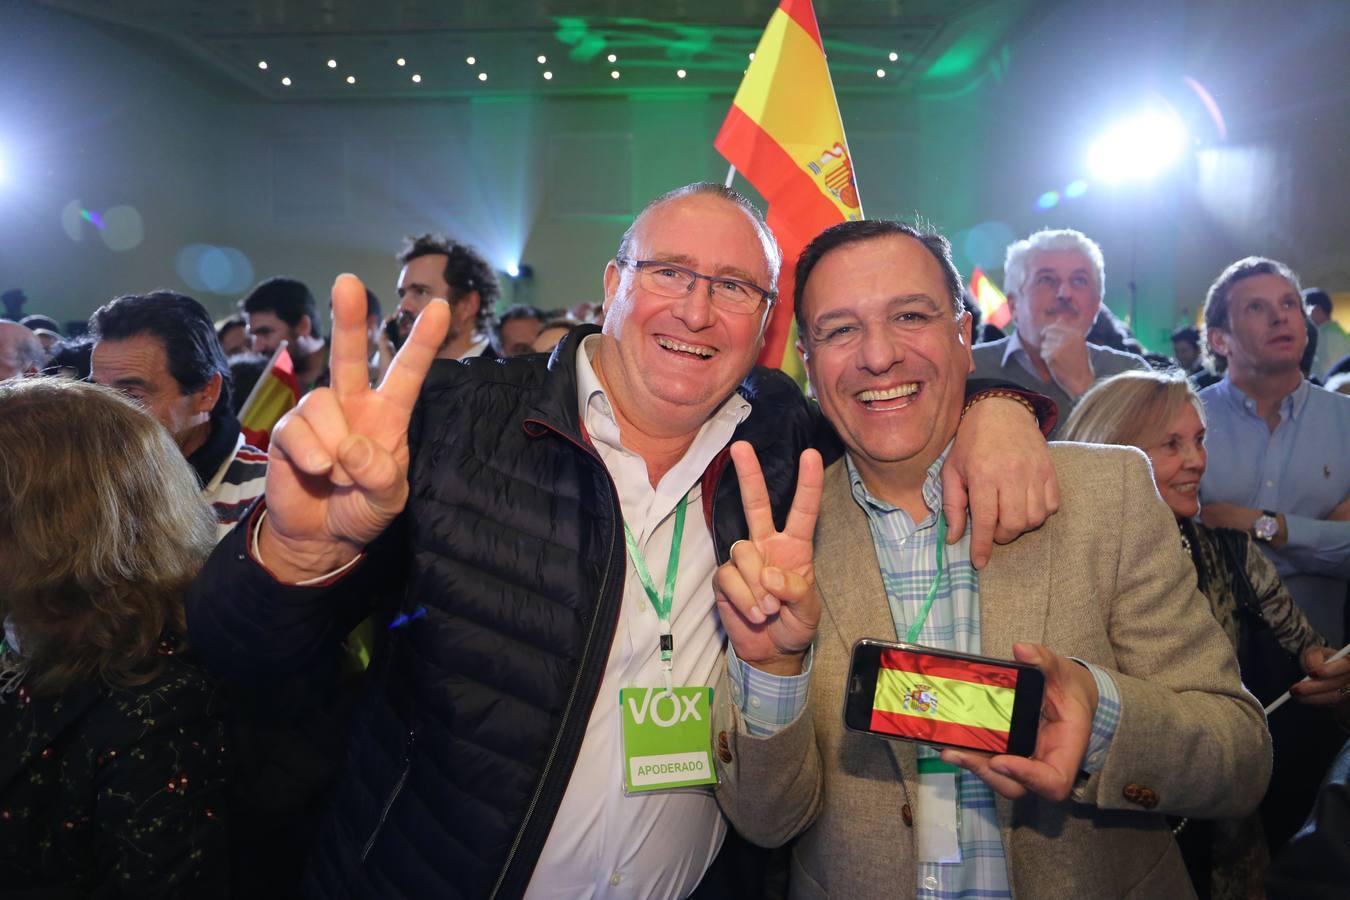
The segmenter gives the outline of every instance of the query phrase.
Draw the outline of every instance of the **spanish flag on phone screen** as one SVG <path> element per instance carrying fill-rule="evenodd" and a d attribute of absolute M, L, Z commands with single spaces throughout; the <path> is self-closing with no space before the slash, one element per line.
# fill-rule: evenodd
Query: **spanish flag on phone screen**
<path fill-rule="evenodd" d="M 889 649 L 881 653 L 871 723 L 872 730 L 933 743 L 954 744 L 999 753 L 1006 752 L 1012 716 L 1017 673 L 1014 669 L 969 661 Z"/>

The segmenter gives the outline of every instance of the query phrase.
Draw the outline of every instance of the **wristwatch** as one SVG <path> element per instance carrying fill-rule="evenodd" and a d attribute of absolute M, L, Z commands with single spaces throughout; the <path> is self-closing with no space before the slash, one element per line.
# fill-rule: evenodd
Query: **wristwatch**
<path fill-rule="evenodd" d="M 1263 510 L 1261 515 L 1255 520 L 1253 527 L 1253 534 L 1256 539 L 1263 542 L 1271 542 L 1279 531 L 1279 523 L 1276 513 L 1268 510 Z"/>

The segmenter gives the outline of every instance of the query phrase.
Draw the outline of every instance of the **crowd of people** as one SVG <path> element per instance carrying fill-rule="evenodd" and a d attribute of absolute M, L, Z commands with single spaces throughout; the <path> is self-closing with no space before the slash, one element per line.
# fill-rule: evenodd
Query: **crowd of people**
<path fill-rule="evenodd" d="M 1012 334 L 982 324 L 943 237 L 895 221 L 849 221 L 820 233 L 797 260 L 791 302 L 809 389 L 755 363 L 779 297 L 780 250 L 759 209 L 731 189 L 696 183 L 655 198 L 636 216 L 603 269 L 604 300 L 557 313 L 502 304 L 495 271 L 471 246 L 437 234 L 407 238 L 391 315 L 355 276 L 338 277 L 325 316 L 308 285 L 287 276 L 263 280 L 220 322 L 192 297 L 165 289 L 112 297 L 70 338 L 51 318 L 15 315 L 0 323 L 0 866 L 7 896 L 262 897 L 1331 897 L 1345 894 L 1350 659 L 1335 657 L 1350 628 L 1350 374 L 1350 347 L 1327 295 L 1278 260 L 1248 256 L 1215 276 L 1199 324 L 1172 333 L 1172 357 L 1146 352 L 1102 303 L 1107 271 L 1101 247 L 1077 230 L 1040 231 L 1009 245 L 1003 270 Z M 1021 662 L 1042 671 L 1046 690 L 1034 752 L 1027 757 L 887 740 L 843 727 L 852 646 L 865 637 Z M 257 448 L 238 421 L 243 401 L 284 341 L 303 397 Z M 702 782 L 639 785 L 630 767 L 648 741 L 705 762 Z M 685 744 L 653 734 L 631 691 L 670 692 Z"/>

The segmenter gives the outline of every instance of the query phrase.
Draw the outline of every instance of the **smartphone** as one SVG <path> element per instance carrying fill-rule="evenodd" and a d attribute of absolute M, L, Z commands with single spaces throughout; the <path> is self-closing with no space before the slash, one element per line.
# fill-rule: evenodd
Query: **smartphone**
<path fill-rule="evenodd" d="M 384 329 L 385 335 L 395 350 L 400 349 L 405 339 L 405 334 L 401 320 L 400 321 L 401 312 L 388 317 L 384 323 Z"/>
<path fill-rule="evenodd" d="M 1023 756 L 1034 753 L 1044 690 L 1044 676 L 1036 667 L 1026 664 L 907 644 L 864 639 L 854 646 L 845 699 L 844 724 L 853 731 L 941 746 Z"/>

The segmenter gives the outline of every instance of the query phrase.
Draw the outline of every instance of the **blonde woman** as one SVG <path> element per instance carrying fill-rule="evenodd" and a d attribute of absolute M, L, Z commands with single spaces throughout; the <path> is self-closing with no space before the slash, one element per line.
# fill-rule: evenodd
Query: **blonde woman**
<path fill-rule="evenodd" d="M 7 896 L 223 897 L 228 888 L 224 825 L 225 749 L 212 686 L 184 657 L 182 594 L 215 542 L 215 521 L 191 470 L 165 429 L 125 398 L 99 386 L 53 378 L 0 382 L 0 609 L 6 637 L 0 651 L 0 881 Z"/>
<path fill-rule="evenodd" d="M 1084 395 L 1065 424 L 1062 440 L 1135 446 L 1149 455 L 1158 492 L 1177 518 L 1178 533 L 1158 540 L 1179 540 L 1196 565 L 1198 584 L 1235 649 L 1246 685 L 1265 703 L 1288 687 L 1299 704 L 1328 707 L 1344 701 L 1350 682 L 1350 658 L 1328 664 L 1324 661 L 1334 652 L 1315 631 L 1280 580 L 1272 563 L 1245 532 L 1207 527 L 1196 519 L 1200 509 L 1198 490 L 1207 462 L 1203 408 L 1183 372 L 1129 371 L 1098 383 Z M 1275 774 L 1261 814 L 1273 839 L 1281 843 L 1289 834 L 1285 821 L 1300 822 L 1310 807 L 1317 783 L 1341 739 L 1328 718 L 1283 711 L 1274 713 L 1270 724 L 1275 741 Z M 1263 897 L 1268 854 L 1260 817 L 1243 820 L 1192 824 L 1178 837 L 1200 897 Z M 1314 731 L 1326 736 L 1326 746 L 1321 752 L 1314 748 Z M 1306 672 L 1312 680 L 1289 687 Z"/>

